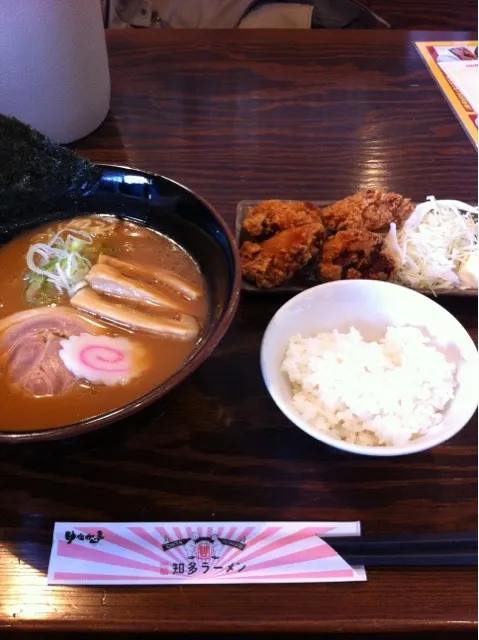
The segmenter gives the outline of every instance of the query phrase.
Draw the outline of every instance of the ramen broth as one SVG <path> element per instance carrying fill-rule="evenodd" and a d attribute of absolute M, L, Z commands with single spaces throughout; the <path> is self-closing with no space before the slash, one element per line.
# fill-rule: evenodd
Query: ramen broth
<path fill-rule="evenodd" d="M 163 336 L 123 327 L 80 310 L 75 310 L 81 318 L 106 331 L 106 336 L 127 338 L 140 345 L 148 357 L 147 366 L 141 374 L 124 384 L 108 385 L 96 384 L 80 379 L 63 393 L 56 395 L 37 397 L 20 390 L 9 382 L 7 369 L 0 358 L 0 429 L 8 431 L 23 431 L 42 430 L 62 426 L 93 417 L 118 408 L 142 396 L 174 374 L 191 354 L 201 338 L 201 332 L 208 314 L 208 304 L 204 279 L 197 265 L 183 249 L 161 234 L 136 224 L 119 220 L 112 235 L 102 238 L 101 252 L 120 260 L 151 268 L 160 267 L 180 276 L 200 288 L 201 294 L 197 300 L 184 300 L 188 312 L 197 319 L 200 327 L 199 334 L 193 339 L 182 339 L 172 336 Z M 35 307 L 26 302 L 26 255 L 33 242 L 51 237 L 52 224 L 22 234 L 0 248 L 0 321 L 11 314 Z M 157 313 L 157 309 L 129 301 L 128 307 L 150 315 Z M 57 295 L 56 304 L 71 307 L 68 295 Z"/>

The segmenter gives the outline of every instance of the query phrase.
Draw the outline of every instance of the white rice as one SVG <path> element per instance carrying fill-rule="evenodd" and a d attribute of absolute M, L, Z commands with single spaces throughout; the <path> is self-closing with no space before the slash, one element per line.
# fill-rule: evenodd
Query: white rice
<path fill-rule="evenodd" d="M 290 341 L 281 369 L 291 381 L 293 403 L 300 416 L 316 429 L 326 432 L 331 436 L 352 443 L 371 446 L 402 445 L 425 434 L 431 434 L 441 429 L 445 406 L 455 395 L 455 368 L 419 329 L 413 327 L 389 328 L 380 342 L 366 342 L 357 329 L 351 328 L 348 333 L 320 333 L 313 337 L 294 336 Z"/>

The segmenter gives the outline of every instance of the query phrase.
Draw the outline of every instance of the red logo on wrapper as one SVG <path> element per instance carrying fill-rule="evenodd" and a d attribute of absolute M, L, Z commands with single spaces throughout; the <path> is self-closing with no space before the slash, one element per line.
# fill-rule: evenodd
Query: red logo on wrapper
<path fill-rule="evenodd" d="M 198 560 L 203 560 L 207 561 L 210 560 L 211 555 L 210 550 L 210 545 L 209 543 L 203 544 L 205 543 L 200 543 L 197 547 L 197 556 Z"/>

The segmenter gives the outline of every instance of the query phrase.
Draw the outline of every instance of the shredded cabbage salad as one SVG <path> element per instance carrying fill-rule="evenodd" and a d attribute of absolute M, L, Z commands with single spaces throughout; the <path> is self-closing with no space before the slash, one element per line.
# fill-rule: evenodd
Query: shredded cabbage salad
<path fill-rule="evenodd" d="M 433 196 L 429 196 L 426 201 L 417 206 L 410 217 L 399 232 L 393 222 L 390 226 L 390 230 L 385 243 L 397 259 L 399 266 L 397 279 L 400 283 L 417 288 L 426 288 L 432 291 L 455 288 L 466 289 L 478 289 L 479 258 L 477 254 L 478 244 L 478 208 L 456 200 L 436 200 Z"/>
<path fill-rule="evenodd" d="M 28 286 L 26 296 L 28 302 L 33 303 L 46 284 L 53 285 L 59 294 L 66 293 L 70 296 L 74 295 L 85 283 L 84 278 L 92 267 L 91 263 L 82 253 L 93 241 L 92 235 L 85 231 L 78 229 L 72 229 L 65 227 L 57 233 L 47 242 L 38 242 L 30 246 L 26 256 L 26 260 L 29 271 L 27 275 Z"/>

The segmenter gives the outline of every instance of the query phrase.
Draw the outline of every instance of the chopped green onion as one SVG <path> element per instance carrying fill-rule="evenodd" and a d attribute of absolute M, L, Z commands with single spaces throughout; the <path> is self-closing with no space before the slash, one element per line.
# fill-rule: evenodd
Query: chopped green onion
<path fill-rule="evenodd" d="M 31 246 L 27 253 L 26 259 L 29 270 L 27 277 L 29 284 L 26 295 L 28 300 L 34 298 L 46 283 L 55 288 L 58 293 L 65 292 L 72 296 L 79 282 L 84 279 L 91 267 L 91 262 L 81 252 L 91 248 L 94 238 L 88 233 L 81 230 L 74 230 L 66 227 L 53 236 L 48 243 L 39 242 Z"/>

